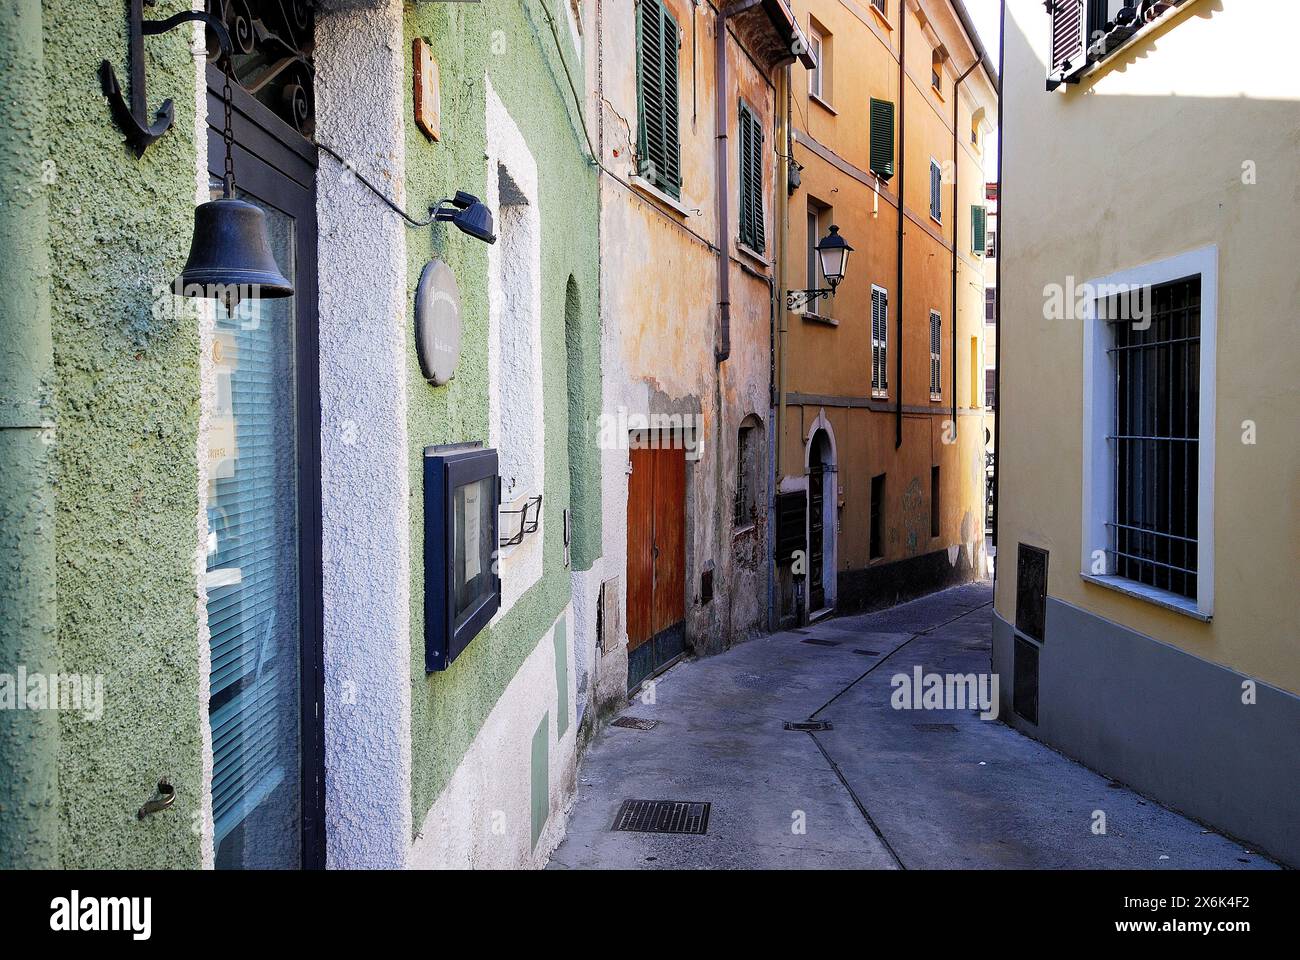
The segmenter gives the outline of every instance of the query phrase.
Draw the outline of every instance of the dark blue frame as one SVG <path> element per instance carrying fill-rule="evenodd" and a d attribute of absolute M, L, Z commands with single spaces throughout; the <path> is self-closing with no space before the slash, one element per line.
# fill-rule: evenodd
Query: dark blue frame
<path fill-rule="evenodd" d="M 452 541 L 454 492 L 458 487 L 499 476 L 497 451 L 474 445 L 428 446 L 424 452 L 425 519 L 424 524 L 426 674 L 447 669 L 500 608 L 501 590 L 494 549 L 490 568 L 492 588 L 459 628 L 455 628 L 454 584 L 454 545 Z M 493 496 L 491 544 L 498 544 L 500 494 L 498 482 L 491 486 Z"/>

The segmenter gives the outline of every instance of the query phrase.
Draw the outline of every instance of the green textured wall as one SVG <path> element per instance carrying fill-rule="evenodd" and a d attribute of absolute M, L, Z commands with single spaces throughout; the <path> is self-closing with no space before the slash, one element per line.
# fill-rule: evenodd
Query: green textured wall
<path fill-rule="evenodd" d="M 125 83 L 126 6 L 119 0 L 45 0 L 43 7 L 48 106 L 48 147 L 55 178 L 49 190 L 52 322 L 59 415 L 56 454 L 58 641 L 61 670 L 104 677 L 104 713 L 97 722 L 70 711 L 60 713 L 59 780 L 61 810 L 60 859 L 68 867 L 198 866 L 201 848 L 194 818 L 201 796 L 201 728 L 196 600 L 197 436 L 199 417 L 198 324 L 191 318 L 154 312 L 154 285 L 175 279 L 188 252 L 195 193 L 194 97 L 196 72 L 187 28 L 146 40 L 150 108 L 171 96 L 175 105 L 175 127 L 139 160 L 123 143 L 102 96 L 97 75 L 100 59 L 109 58 Z M 175 808 L 138 823 L 134 814 L 164 775 L 178 788 Z M 145 14 L 159 20 L 189 6 L 186 1 L 164 0 Z"/>
<path fill-rule="evenodd" d="M 588 443 L 575 446 L 573 502 L 575 542 L 585 544 L 574 563 L 589 568 L 600 539 L 599 465 L 594 426 L 599 404 L 598 232 L 597 181 L 564 73 L 566 61 L 579 91 L 583 90 L 582 73 L 559 0 L 549 3 L 563 53 L 558 52 L 541 0 L 496 0 L 483 4 L 430 4 L 407 8 L 405 30 L 407 50 L 415 37 L 428 39 L 441 71 L 441 142 L 432 143 L 408 121 L 407 154 L 407 207 L 417 211 L 460 188 L 483 196 L 486 192 L 485 74 L 522 131 L 538 167 L 541 229 L 542 359 L 545 405 L 544 552 L 542 577 L 496 626 L 482 632 L 447 672 L 425 676 L 423 665 L 423 545 L 422 448 L 426 444 L 488 439 L 487 247 L 444 227 L 409 234 L 409 288 L 413 291 L 421 268 L 433 256 L 446 260 L 455 272 L 461 294 L 464 331 L 461 362 L 455 378 L 447 386 L 432 388 L 421 376 L 412 344 L 409 362 L 412 555 L 412 781 L 413 825 L 416 830 L 512 677 L 570 600 L 570 570 L 563 565 L 562 511 L 570 505 L 569 376 L 598 387 L 584 391 L 578 410 Z M 581 310 L 568 327 L 581 333 L 574 348 L 566 345 L 566 299 L 572 304 L 574 291 Z M 567 371 L 570 353 L 581 358 L 583 370 Z M 407 56 L 408 99 L 411 65 Z"/>

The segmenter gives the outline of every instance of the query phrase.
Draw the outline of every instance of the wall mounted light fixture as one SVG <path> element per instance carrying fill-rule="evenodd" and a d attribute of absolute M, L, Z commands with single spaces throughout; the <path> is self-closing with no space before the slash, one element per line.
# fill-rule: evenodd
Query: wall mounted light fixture
<path fill-rule="evenodd" d="M 833 296 L 836 288 L 844 278 L 849 254 L 853 249 L 839 233 L 838 225 L 831 224 L 827 235 L 818 242 L 815 248 L 820 264 L 821 271 L 829 287 L 787 291 L 786 299 L 787 309 L 792 311 L 805 309 L 819 298 Z"/>

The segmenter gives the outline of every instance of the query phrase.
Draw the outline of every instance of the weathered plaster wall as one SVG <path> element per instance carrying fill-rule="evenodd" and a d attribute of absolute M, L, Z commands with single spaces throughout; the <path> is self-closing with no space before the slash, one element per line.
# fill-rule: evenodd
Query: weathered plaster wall
<path fill-rule="evenodd" d="M 570 484 L 570 460 L 576 453 L 593 464 L 585 473 L 595 476 L 595 432 L 572 444 L 567 385 L 571 376 L 598 383 L 595 346 L 578 349 L 584 368 L 567 371 L 565 308 L 571 275 L 582 307 L 575 326 L 592 346 L 597 340 L 597 199 L 594 173 L 563 70 L 570 68 L 580 91 L 582 70 L 563 20 L 557 22 L 562 54 L 549 29 L 546 9 L 533 0 L 485 5 L 453 4 L 422 5 L 405 9 L 403 49 L 408 117 L 410 106 L 410 45 L 415 36 L 428 39 L 441 69 L 442 139 L 433 144 L 411 122 L 406 125 L 406 180 L 408 207 L 421 211 L 459 188 L 488 197 L 487 130 L 487 80 L 520 132 L 536 164 L 541 253 L 540 272 L 542 422 L 545 444 L 540 578 L 520 596 L 511 609 L 476 638 L 447 672 L 425 676 L 423 662 L 423 564 L 412 564 L 410 663 L 412 690 L 412 802 L 414 822 L 419 824 L 451 783 L 495 707 L 505 711 L 510 728 L 533 733 L 542 719 L 542 704 L 549 719 L 549 755 L 552 761 L 573 752 L 573 740 L 558 736 L 559 693 L 552 654 L 549 684 L 543 687 L 545 671 L 523 667 L 536 650 L 550 646 L 551 626 L 569 603 L 572 569 L 563 565 L 562 510 L 573 509 L 577 563 L 592 564 L 601 508 L 599 491 L 592 482 Z M 408 234 L 407 287 L 412 292 L 424 262 L 435 256 L 446 260 L 458 276 L 464 327 L 460 367 L 451 383 L 435 389 L 424 380 L 409 341 L 407 356 L 411 553 L 418 558 L 423 551 L 422 448 L 430 444 L 489 439 L 489 366 L 488 247 L 443 225 Z M 489 784 L 496 794 L 479 794 L 479 804 L 514 802 L 533 788 L 527 780 L 505 777 Z M 565 653 L 571 678 L 575 628 L 565 632 Z M 595 425 L 594 401 L 579 407 L 584 425 Z M 424 864 L 430 855 L 418 845 L 411 862 Z M 437 809 L 467 809 L 451 799 Z M 474 830 L 463 821 L 446 829 Z"/>
<path fill-rule="evenodd" d="M 665 0 L 681 31 L 678 88 L 682 183 L 680 203 L 671 204 L 636 185 L 635 143 L 638 119 L 635 10 L 631 5 L 605 4 L 601 20 L 600 131 L 606 175 L 601 179 L 603 405 L 606 417 L 682 413 L 702 417 L 702 456 L 687 460 L 685 597 L 687 641 L 699 652 L 716 652 L 752 633 L 764 619 L 766 601 L 765 512 L 753 531 L 732 537 L 732 498 L 735 493 L 737 430 L 748 415 L 758 416 L 762 463 L 766 463 L 769 368 L 771 255 L 774 242 L 771 202 L 775 192 L 774 105 L 771 82 L 730 34 L 727 40 L 728 89 L 722 93 L 726 101 L 730 203 L 729 224 L 720 238 L 717 221 L 715 36 L 717 11 L 682 0 Z M 738 101 L 741 97 L 760 114 L 765 135 L 764 185 L 767 248 L 758 256 L 738 244 Z M 607 648 L 601 669 L 626 679 L 627 449 L 608 449 L 603 460 L 606 518 L 604 541 L 608 570 L 621 578 L 622 636 Z M 717 246 L 727 249 L 731 284 L 731 356 L 720 366 L 715 359 L 718 337 Z M 714 569 L 714 599 L 704 602 L 699 579 L 709 563 Z"/>
<path fill-rule="evenodd" d="M 145 41 L 151 108 L 170 96 L 175 104 L 175 127 L 139 159 L 125 146 L 104 102 L 97 73 L 101 59 L 110 59 L 125 80 L 125 11 L 121 2 L 50 0 L 44 4 L 50 192 L 51 297 L 59 411 L 56 531 L 60 668 L 104 677 L 104 712 L 96 722 L 71 711 L 60 713 L 60 862 L 68 867 L 193 867 L 200 863 L 201 741 L 196 602 L 197 431 L 199 420 L 198 334 L 193 311 L 154 291 L 175 279 L 185 261 L 192 227 L 195 173 L 193 32 L 185 28 Z M 134 814 L 164 776 L 177 787 L 177 801 L 169 813 L 138 822 Z M 162 19 L 190 4 L 164 0 L 150 14 Z"/>

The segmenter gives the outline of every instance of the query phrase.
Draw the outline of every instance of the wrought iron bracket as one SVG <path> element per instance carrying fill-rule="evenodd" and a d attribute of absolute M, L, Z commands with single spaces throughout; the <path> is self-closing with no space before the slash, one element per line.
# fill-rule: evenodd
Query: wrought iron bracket
<path fill-rule="evenodd" d="M 804 290 L 789 290 L 786 294 L 786 310 L 793 312 L 797 312 L 805 310 L 820 298 L 833 296 L 835 291 L 831 288 L 817 288 Z"/>
<path fill-rule="evenodd" d="M 166 33 L 183 23 L 201 21 L 215 33 L 223 58 L 228 58 L 234 53 L 229 33 L 224 24 L 212 14 L 199 11 L 185 11 L 163 20 L 145 20 L 143 14 L 144 5 L 154 6 L 155 0 L 126 0 L 128 16 L 128 66 L 130 85 L 130 99 L 124 95 L 112 64 L 107 60 L 102 61 L 99 71 L 102 88 L 114 120 L 123 131 L 131 148 L 139 156 L 170 129 L 174 121 L 173 101 L 168 97 L 155 112 L 151 123 L 149 119 L 145 69 L 144 38 Z"/>
<path fill-rule="evenodd" d="M 513 546 L 521 543 L 526 535 L 536 533 L 539 527 L 542 498 L 540 494 L 527 499 L 519 509 L 500 509 L 500 515 L 516 515 L 520 517 L 518 530 L 512 537 L 499 537 L 499 543 L 501 547 Z"/>

